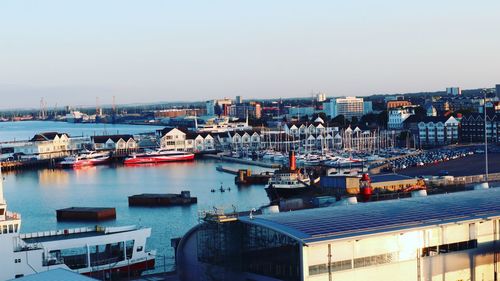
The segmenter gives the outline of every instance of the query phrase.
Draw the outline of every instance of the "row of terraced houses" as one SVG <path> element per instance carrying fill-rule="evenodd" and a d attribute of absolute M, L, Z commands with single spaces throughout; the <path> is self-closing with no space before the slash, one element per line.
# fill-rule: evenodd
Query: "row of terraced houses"
<path fill-rule="evenodd" d="M 345 129 L 326 125 L 322 120 L 318 119 L 311 123 L 295 123 L 283 124 L 280 130 L 258 129 L 231 132 L 209 133 L 205 132 L 199 133 L 177 128 L 167 128 L 157 131 L 155 137 L 151 137 L 148 145 L 146 145 L 148 139 L 143 136 L 123 135 L 96 136 L 90 137 L 78 137 L 74 138 L 65 133 L 51 132 L 37 134 L 30 141 L 1 144 L 3 158 L 12 155 L 20 155 L 25 158 L 49 159 L 63 157 L 84 149 L 112 151 L 116 154 L 125 155 L 144 147 L 197 152 L 211 152 L 225 150 L 257 150 L 277 147 L 284 144 L 290 147 L 325 148 L 337 149 L 341 148 L 345 134 L 365 133 L 369 131 L 349 128 Z M 426 146 L 436 146 L 464 142 L 484 142 L 484 131 L 485 127 L 483 114 L 470 114 L 457 118 L 452 116 L 446 117 L 429 117 L 417 119 L 414 115 L 404 120 L 404 129 L 413 132 L 419 144 Z M 489 142 L 500 143 L 500 113 L 486 115 L 486 132 Z"/>

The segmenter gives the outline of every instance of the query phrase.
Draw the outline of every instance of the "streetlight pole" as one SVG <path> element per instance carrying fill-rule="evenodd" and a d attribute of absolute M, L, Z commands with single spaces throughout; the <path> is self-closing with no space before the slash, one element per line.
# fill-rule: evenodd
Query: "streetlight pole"
<path fill-rule="evenodd" d="M 486 110 L 487 112 L 486 101 L 487 93 L 484 89 L 483 91 L 484 95 L 484 124 L 485 124 L 484 128 L 485 146 L 485 179 L 487 183 L 488 181 L 488 149 L 487 144 L 488 140 L 487 135 L 487 115 Z"/>

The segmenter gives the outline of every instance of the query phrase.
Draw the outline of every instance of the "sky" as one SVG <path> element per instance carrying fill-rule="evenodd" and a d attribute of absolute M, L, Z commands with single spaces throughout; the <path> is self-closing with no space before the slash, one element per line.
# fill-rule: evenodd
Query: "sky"
<path fill-rule="evenodd" d="M 94 105 L 98 96 L 100 104 L 110 104 L 114 95 L 117 103 L 133 103 L 171 101 L 196 101 L 240 95 L 247 98 L 309 97 L 314 92 L 323 92 L 328 96 L 364 96 L 374 94 L 437 91 L 452 86 L 467 88 L 493 87 L 500 82 L 500 0 L 438 0 L 403 1 L 399 0 L 330 0 L 326 1 L 264 0 L 205 0 L 201 1 L 137 0 L 1 0 L 0 8 L 0 108 L 38 107 L 43 97 L 48 107 Z"/>

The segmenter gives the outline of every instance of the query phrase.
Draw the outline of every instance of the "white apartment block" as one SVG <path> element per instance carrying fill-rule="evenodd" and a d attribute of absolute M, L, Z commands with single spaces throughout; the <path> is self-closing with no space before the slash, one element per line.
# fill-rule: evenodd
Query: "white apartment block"
<path fill-rule="evenodd" d="M 411 116 L 415 114 L 415 112 L 414 107 L 401 107 L 399 108 L 393 108 L 389 110 L 388 119 L 388 129 L 403 129 L 404 121 Z"/>
<path fill-rule="evenodd" d="M 327 102 L 323 102 L 323 109 L 324 113 L 332 118 L 334 118 L 339 115 L 343 115 L 347 119 L 352 119 L 353 117 L 360 118 L 365 114 L 370 112 L 365 111 L 372 111 L 371 106 L 371 102 L 364 102 L 363 98 L 353 97 L 346 97 L 344 98 L 334 98 Z"/>

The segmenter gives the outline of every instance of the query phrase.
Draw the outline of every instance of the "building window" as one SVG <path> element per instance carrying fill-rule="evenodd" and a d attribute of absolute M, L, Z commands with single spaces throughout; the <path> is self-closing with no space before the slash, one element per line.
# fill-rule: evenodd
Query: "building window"
<path fill-rule="evenodd" d="M 477 240 L 475 239 L 473 240 L 465 241 L 447 244 L 443 244 L 438 246 L 434 246 L 422 248 L 422 254 L 421 252 L 422 257 L 435 255 L 458 251 L 461 251 L 470 249 L 477 248 Z"/>

